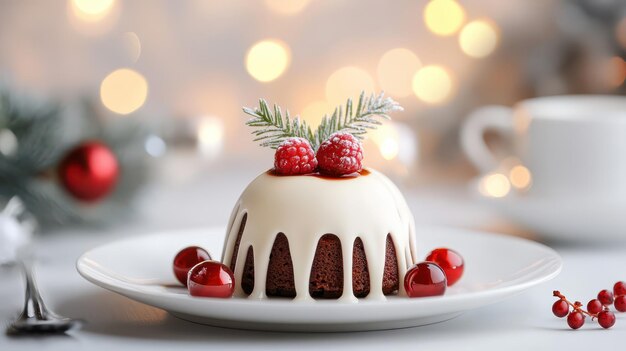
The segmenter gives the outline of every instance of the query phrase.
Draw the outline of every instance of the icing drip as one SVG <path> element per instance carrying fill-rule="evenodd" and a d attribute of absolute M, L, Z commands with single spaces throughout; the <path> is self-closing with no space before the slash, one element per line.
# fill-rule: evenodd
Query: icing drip
<path fill-rule="evenodd" d="M 387 235 L 391 236 L 395 248 L 399 277 L 401 282 L 408 268 L 417 261 L 413 217 L 400 191 L 388 178 L 376 171 L 367 168 L 369 174 L 340 181 L 312 176 L 296 176 L 280 177 L 264 173 L 251 182 L 241 196 L 231 215 L 223 254 L 224 264 L 235 267 L 236 296 L 246 296 L 240 284 L 248 250 L 252 247 L 254 262 L 254 287 L 249 299 L 266 299 L 266 280 L 270 254 L 277 234 L 282 233 L 287 237 L 292 261 L 296 296 L 293 300 L 300 301 L 312 300 L 309 294 L 309 279 L 318 241 L 325 234 L 334 234 L 340 239 L 343 262 L 343 293 L 339 301 L 358 302 L 353 293 L 352 271 L 354 243 L 357 237 L 362 241 L 368 265 L 370 281 L 370 292 L 365 299 L 384 300 L 383 283 Z M 405 295 L 404 289 L 400 288 L 398 294 Z M 243 230 L 236 246 L 241 226 Z"/>

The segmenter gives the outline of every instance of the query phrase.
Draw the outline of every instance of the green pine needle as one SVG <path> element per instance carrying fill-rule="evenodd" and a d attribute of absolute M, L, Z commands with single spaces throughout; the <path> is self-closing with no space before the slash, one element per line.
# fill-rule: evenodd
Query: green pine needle
<path fill-rule="evenodd" d="M 307 139 L 315 151 L 319 145 L 331 135 L 339 131 L 352 133 L 357 139 L 362 139 L 369 129 L 374 129 L 383 123 L 379 119 L 390 119 L 389 113 L 403 110 L 399 104 L 389 97 L 385 98 L 383 93 L 366 97 L 362 91 L 355 109 L 351 98 L 346 101 L 345 109 L 338 105 L 331 116 L 325 115 L 317 129 L 314 133 L 308 124 L 297 117 L 291 120 L 288 110 L 283 118 L 281 108 L 275 105 L 272 112 L 265 100 L 260 99 L 258 108 L 253 109 L 244 107 L 243 112 L 253 117 L 246 124 L 254 128 L 252 133 L 255 137 L 254 141 L 259 141 L 261 146 L 276 149 L 286 138 L 299 137 Z"/>

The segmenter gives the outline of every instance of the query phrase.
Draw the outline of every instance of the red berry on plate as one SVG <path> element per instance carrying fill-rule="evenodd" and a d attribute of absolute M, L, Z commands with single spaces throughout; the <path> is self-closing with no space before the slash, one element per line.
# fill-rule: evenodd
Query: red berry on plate
<path fill-rule="evenodd" d="M 614 306 L 617 311 L 622 312 L 626 312 L 626 295 L 619 295 L 621 296 L 617 296 L 614 301 Z"/>
<path fill-rule="evenodd" d="M 618 297 L 616 296 L 626 295 L 626 282 L 622 281 L 616 282 L 613 288 L 614 296 Z"/>
<path fill-rule="evenodd" d="M 605 311 L 601 311 L 598 315 L 598 322 L 603 328 L 607 329 L 612 327 L 615 323 L 615 316 L 612 312 L 608 310 L 603 310 Z"/>
<path fill-rule="evenodd" d="M 232 296 L 235 288 L 235 282 L 233 273 L 227 266 L 217 261 L 204 261 L 196 265 L 189 271 L 188 278 L 188 289 L 191 296 L 206 297 L 228 298 Z"/>
<path fill-rule="evenodd" d="M 587 307 L 588 312 L 592 314 L 597 314 L 601 312 L 603 310 L 603 306 L 601 302 L 597 299 L 593 299 L 588 302 Z"/>
<path fill-rule="evenodd" d="M 405 289 L 409 297 L 422 297 L 443 295 L 446 289 L 447 283 L 446 275 L 442 268 L 432 262 L 422 262 L 417 264 L 408 270 L 405 276 L 404 283 Z"/>
<path fill-rule="evenodd" d="M 457 282 L 462 276 L 464 269 L 464 262 L 462 256 L 457 252 L 451 249 L 443 248 L 438 248 L 434 250 L 427 256 L 426 261 L 430 261 L 435 263 L 443 269 L 447 278 L 447 285 L 451 286 Z"/>
<path fill-rule="evenodd" d="M 584 315 L 581 312 L 577 311 L 573 311 L 571 312 L 570 312 L 567 318 L 567 322 L 571 329 L 578 329 L 584 325 L 585 319 Z"/>
<path fill-rule="evenodd" d="M 283 175 L 297 175 L 311 173 L 316 169 L 318 162 L 309 141 L 303 138 L 292 137 L 285 140 L 279 145 L 275 153 L 275 158 L 274 165 L 276 173 Z"/>
<path fill-rule="evenodd" d="M 189 270 L 194 266 L 199 263 L 203 261 L 210 260 L 211 258 L 210 254 L 205 250 L 197 246 L 190 246 L 178 252 L 174 259 L 173 263 L 173 267 L 174 273 L 176 277 L 183 285 L 187 286 L 187 278 Z"/>
<path fill-rule="evenodd" d="M 321 173 L 334 176 L 339 176 L 359 172 L 362 168 L 361 162 L 363 158 L 363 154 L 361 144 L 358 139 L 351 134 L 346 132 L 338 132 L 333 134 L 321 144 L 317 152 L 317 158 L 319 165 L 319 169 Z"/>
<path fill-rule="evenodd" d="M 604 289 L 598 293 L 598 297 L 597 298 L 603 305 L 607 306 L 613 304 L 614 298 L 614 296 L 612 292 L 606 289 Z"/>
<path fill-rule="evenodd" d="M 567 302 L 563 300 L 556 300 L 552 307 L 552 311 L 554 315 L 560 318 L 567 316 L 569 312 L 569 306 Z"/>

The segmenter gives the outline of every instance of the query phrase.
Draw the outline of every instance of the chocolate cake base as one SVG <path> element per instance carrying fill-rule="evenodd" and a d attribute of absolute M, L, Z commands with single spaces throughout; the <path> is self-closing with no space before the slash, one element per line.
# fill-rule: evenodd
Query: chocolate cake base
<path fill-rule="evenodd" d="M 340 239 L 332 234 L 325 234 L 318 242 L 309 280 L 309 292 L 312 297 L 333 299 L 341 297 L 343 291 L 343 262 Z M 292 258 L 290 253 L 288 239 L 283 233 L 279 233 L 276 237 L 270 256 L 266 284 L 266 296 L 295 297 L 296 293 L 294 284 Z M 370 291 L 370 280 L 367 261 L 362 240 L 358 237 L 353 244 L 353 279 L 352 284 L 354 295 L 358 297 L 366 297 Z M 383 294 L 388 295 L 398 291 L 399 287 L 398 264 L 396 258 L 396 251 L 391 238 L 388 234 L 386 242 L 386 253 L 383 280 Z M 246 294 L 250 294 L 254 287 L 254 266 L 253 249 L 251 246 L 247 252 L 241 283 L 242 289 Z M 241 237 L 247 219 L 244 215 L 234 247 L 230 268 L 234 271 Z"/>

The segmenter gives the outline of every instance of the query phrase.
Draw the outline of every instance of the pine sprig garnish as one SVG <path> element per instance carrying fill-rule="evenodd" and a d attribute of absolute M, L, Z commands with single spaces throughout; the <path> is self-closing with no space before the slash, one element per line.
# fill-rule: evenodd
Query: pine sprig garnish
<path fill-rule="evenodd" d="M 368 98 L 362 91 L 355 109 L 351 98 L 346 101 L 345 109 L 338 105 L 331 116 L 325 115 L 317 129 L 314 133 L 308 124 L 297 116 L 292 120 L 288 111 L 283 115 L 279 106 L 275 105 L 272 112 L 264 99 L 259 99 L 259 107 L 254 109 L 244 107 L 243 112 L 253 117 L 245 124 L 256 129 L 252 133 L 255 137 L 254 141 L 260 141 L 261 146 L 276 149 L 281 142 L 288 138 L 299 137 L 307 139 L 315 151 L 321 143 L 334 133 L 340 131 L 352 133 L 357 139 L 362 139 L 369 129 L 374 129 L 383 123 L 378 119 L 390 119 L 389 112 L 404 110 L 397 102 L 381 93 L 377 95 L 372 94 Z"/>
<path fill-rule="evenodd" d="M 298 116 L 291 121 L 289 111 L 286 111 L 284 118 L 280 106 L 274 105 L 273 113 L 264 99 L 260 99 L 258 108 L 252 109 L 245 107 L 243 109 L 244 113 L 254 117 L 247 121 L 246 125 L 256 128 L 252 133 L 256 137 L 253 141 L 261 141 L 260 146 L 276 149 L 281 142 L 290 137 L 299 137 L 304 138 L 310 141 L 314 139 L 314 135 L 306 121 L 301 121 Z"/>

